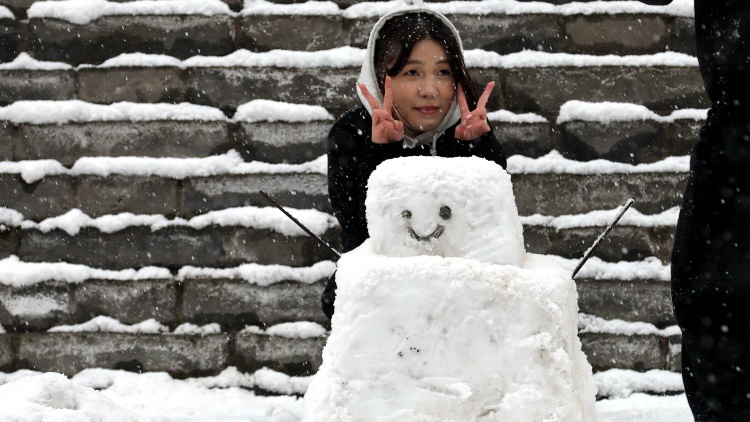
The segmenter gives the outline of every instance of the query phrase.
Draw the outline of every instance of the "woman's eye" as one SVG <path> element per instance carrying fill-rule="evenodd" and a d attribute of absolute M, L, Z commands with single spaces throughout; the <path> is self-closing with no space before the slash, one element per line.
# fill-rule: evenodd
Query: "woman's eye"
<path fill-rule="evenodd" d="M 418 72 L 417 71 L 412 69 L 405 72 L 404 74 L 410 76 L 417 76 L 418 74 Z"/>
<path fill-rule="evenodd" d="M 451 71 L 448 69 L 441 69 L 443 70 L 439 70 L 438 73 L 439 75 L 448 76 L 446 75 L 451 75 Z"/>

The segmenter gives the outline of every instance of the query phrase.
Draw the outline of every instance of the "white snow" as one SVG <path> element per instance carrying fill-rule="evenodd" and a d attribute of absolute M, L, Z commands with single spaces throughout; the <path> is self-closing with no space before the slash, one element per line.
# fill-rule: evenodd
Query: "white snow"
<path fill-rule="evenodd" d="M 27 12 L 28 18 L 51 18 L 58 19 L 81 25 L 89 23 L 103 16 L 122 15 L 202 15 L 206 16 L 219 15 L 235 15 L 226 3 L 219 0 L 184 0 L 174 1 L 168 0 L 134 1 L 122 3 L 99 0 L 68 0 L 66 1 L 45 1 L 33 3 Z"/>
<path fill-rule="evenodd" d="M 194 56 L 183 61 L 183 67 L 274 67 L 297 68 L 333 68 L 356 67 L 361 66 L 365 56 L 365 50 L 347 46 L 334 49 L 310 52 L 302 51 L 279 50 L 257 53 L 242 49 L 225 56 Z"/>
<path fill-rule="evenodd" d="M 295 236 L 306 235 L 304 231 L 277 209 L 273 207 L 260 208 L 251 206 L 235 208 L 228 208 L 203 214 L 187 220 L 181 218 L 169 219 L 161 215 L 137 215 L 130 213 L 124 213 L 92 218 L 78 209 L 74 209 L 60 216 L 46 219 L 38 223 L 28 220 L 23 222 L 21 226 L 25 229 L 36 229 L 46 233 L 52 230 L 62 230 L 72 236 L 78 234 L 82 228 L 89 227 L 96 228 L 105 233 L 113 233 L 134 226 L 148 226 L 154 231 L 167 227 L 182 226 L 201 229 L 211 225 L 226 226 L 238 226 L 262 229 L 270 229 L 288 236 Z M 336 224 L 335 218 L 329 214 L 312 209 L 299 209 L 286 208 L 286 210 L 316 234 L 321 235 Z"/>
<path fill-rule="evenodd" d="M 573 121 L 581 121 L 607 123 L 627 121 L 642 121 L 649 120 L 672 123 L 678 120 L 694 120 L 699 121 L 707 119 L 708 110 L 688 109 L 676 110 L 668 116 L 661 116 L 651 111 L 644 106 L 630 103 L 602 102 L 588 102 L 574 100 L 564 103 L 560 108 L 557 124 Z"/>
<path fill-rule="evenodd" d="M 291 281 L 310 284 L 326 279 L 332 275 L 336 267 L 333 261 L 321 261 L 309 267 L 293 267 L 278 265 L 262 265 L 251 263 L 232 268 L 181 267 L 177 275 L 177 280 L 184 280 L 190 278 L 219 278 L 242 279 L 249 283 L 261 286 L 267 286 L 285 281 Z"/>
<path fill-rule="evenodd" d="M 548 216 L 537 214 L 530 216 L 520 217 L 521 221 L 524 225 L 531 225 L 551 227 L 557 230 L 586 227 L 608 226 L 622 209 L 620 207 L 610 210 L 598 210 L 582 214 L 572 215 Z M 644 215 L 634 208 L 629 209 L 618 222 L 618 226 L 636 226 L 645 227 L 668 226 L 676 226 L 678 215 L 679 217 L 679 207 L 674 207 L 659 214 L 651 215 Z"/>
<path fill-rule="evenodd" d="M 365 204 L 368 229 L 374 253 L 395 257 L 430 255 L 470 258 L 494 264 L 522 265 L 525 252 L 521 224 L 519 220 L 509 175 L 499 166 L 487 160 L 475 157 L 448 158 L 438 157 L 406 157 L 388 160 L 380 164 L 370 176 Z M 448 215 L 441 214 L 445 208 Z"/>
<path fill-rule="evenodd" d="M 558 151 L 554 150 L 542 157 L 533 158 L 515 155 L 508 158 L 507 171 L 511 174 L 538 174 L 547 173 L 592 175 L 599 174 L 624 174 L 653 172 L 658 173 L 687 173 L 689 169 L 689 156 L 672 156 L 658 162 L 634 165 L 609 161 L 600 159 L 583 162 L 565 159 Z"/>
<path fill-rule="evenodd" d="M 283 323 L 272 326 L 264 330 L 256 326 L 247 326 L 242 332 L 247 333 L 295 339 L 306 339 L 310 338 L 323 337 L 327 335 L 327 330 L 322 326 L 316 323 L 307 321 L 299 321 L 297 322 Z"/>
<path fill-rule="evenodd" d="M 20 226 L 24 219 L 23 215 L 17 211 L 9 208 L 0 207 L 0 225 L 15 227 Z"/>
<path fill-rule="evenodd" d="M 50 328 L 47 332 L 70 332 L 74 333 L 87 332 L 101 332 L 124 333 L 153 334 L 164 333 L 169 332 L 169 328 L 161 324 L 154 319 L 149 319 L 136 324 L 128 325 L 108 316 L 97 316 L 87 322 L 74 325 L 61 325 Z"/>
<path fill-rule="evenodd" d="M 4 6 L 0 6 L 0 19 L 10 19 L 15 20 L 15 15 L 8 8 Z"/>
<path fill-rule="evenodd" d="M 98 65 L 93 65 L 85 64 L 79 65 L 78 69 L 91 68 L 133 67 L 182 67 L 182 60 L 174 57 L 161 54 L 133 53 L 124 53 L 106 60 Z"/>
<path fill-rule="evenodd" d="M 653 67 L 658 66 L 681 67 L 698 67 L 697 58 L 683 53 L 665 52 L 648 55 L 628 55 L 624 56 L 614 55 L 591 55 L 560 53 L 552 53 L 528 50 L 520 52 L 503 55 L 494 52 L 482 50 L 467 50 L 465 54 L 466 64 L 471 68 L 519 68 L 532 67 L 536 68 L 547 67 L 594 67 L 607 66 L 630 67 Z M 485 2 L 477 2 L 481 4 Z"/>
<path fill-rule="evenodd" d="M 73 68 L 68 64 L 60 62 L 39 61 L 30 56 L 28 53 L 22 52 L 11 62 L 5 63 L 0 63 L 0 70 L 15 70 L 19 69 L 34 70 L 68 70 Z"/>
<path fill-rule="evenodd" d="M 328 121 L 333 120 L 333 116 L 324 108 L 320 106 L 288 103 L 268 100 L 253 100 L 238 107 L 233 118 L 237 121 L 252 122 L 258 122 L 262 121 L 273 122 L 297 122 Z"/>
<path fill-rule="evenodd" d="M 339 15 L 341 11 L 336 3 L 329 1 L 307 1 L 303 3 L 289 4 L 282 4 L 270 2 L 263 0 L 246 0 L 243 9 L 239 14 L 243 16 L 254 15 Z"/>
<path fill-rule="evenodd" d="M 66 101 L 17 101 L 5 107 L 0 108 L 0 120 L 5 120 L 18 124 L 59 124 L 71 122 L 127 121 L 134 122 L 171 120 L 178 121 L 227 121 L 226 115 L 217 108 L 186 103 L 174 104 L 149 104 L 121 102 L 105 105 L 90 103 L 78 100 Z"/>
<path fill-rule="evenodd" d="M 31 160 L 27 161 L 4 161 L 0 162 L 0 173 L 15 174 L 19 174 L 26 183 L 33 183 L 45 177 L 64 174 L 68 173 L 68 170 L 59 162 L 55 160 Z"/>
<path fill-rule="evenodd" d="M 648 257 L 640 261 L 605 262 L 596 257 L 591 257 L 578 273 L 577 278 L 587 278 L 599 280 L 641 280 L 670 281 L 670 277 L 671 265 L 663 264 L 657 257 Z M 554 259 L 562 266 L 572 272 L 578 264 L 579 259 L 570 259 L 554 256 L 549 256 Z"/>
<path fill-rule="evenodd" d="M 3 325 L 0 325 L 0 334 L 2 334 L 6 333 L 5 329 L 1 326 Z"/>
<path fill-rule="evenodd" d="M 70 283 L 80 283 L 89 279 L 122 280 L 161 279 L 171 278 L 171 274 L 167 268 L 145 267 L 137 270 L 131 269 L 115 271 L 98 269 L 82 265 L 61 262 L 51 263 L 32 263 L 22 261 L 15 255 L 0 260 L 0 284 L 16 287 L 27 286 L 46 281 L 60 281 Z"/>
<path fill-rule="evenodd" d="M 597 388 L 599 397 L 622 398 L 626 398 L 631 396 L 635 392 L 647 391 L 653 393 L 658 393 L 679 392 L 684 390 L 681 374 L 669 371 L 661 370 L 652 370 L 644 372 L 638 372 L 630 370 L 616 369 L 612 369 L 594 374 L 594 378 Z"/>
<path fill-rule="evenodd" d="M 601 333 L 623 335 L 655 335 L 665 337 L 682 335 L 679 327 L 675 325 L 660 329 L 650 323 L 625 321 L 617 319 L 613 320 L 607 320 L 591 315 L 581 313 L 579 316 L 578 328 L 580 333 Z"/>
<path fill-rule="evenodd" d="M 522 123 L 548 123 L 548 120 L 542 116 L 532 113 L 522 113 L 518 114 L 505 110 L 496 110 L 498 111 L 488 112 L 487 117 L 488 121 L 495 122 Z"/>
<path fill-rule="evenodd" d="M 222 332 L 221 327 L 218 323 L 211 323 L 201 326 L 190 323 L 183 323 L 175 328 L 172 334 L 179 335 L 201 335 L 218 334 Z"/>

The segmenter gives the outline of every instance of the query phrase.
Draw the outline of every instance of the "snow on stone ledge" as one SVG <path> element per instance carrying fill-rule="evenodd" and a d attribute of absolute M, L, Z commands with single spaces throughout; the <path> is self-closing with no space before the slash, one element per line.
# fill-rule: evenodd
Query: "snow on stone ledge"
<path fill-rule="evenodd" d="M 0 174 L 19 174 L 26 183 L 33 183 L 47 176 L 59 175 L 68 173 L 68 170 L 59 162 L 55 160 L 32 160 L 28 161 L 7 162 L 9 161 L 0 162 Z"/>
<path fill-rule="evenodd" d="M 671 393 L 684 391 L 684 387 L 681 373 L 662 370 L 652 370 L 645 372 L 639 372 L 630 370 L 616 369 L 611 369 L 593 374 L 593 378 L 598 391 L 596 395 L 600 397 L 619 398 L 626 398 L 636 392 L 663 393 Z"/>
<path fill-rule="evenodd" d="M 201 326 L 196 325 L 191 323 L 183 323 L 175 328 L 172 334 L 179 335 L 201 335 L 201 336 L 213 334 L 221 334 L 221 326 L 217 323 L 211 323 Z"/>
<path fill-rule="evenodd" d="M 29 18 L 54 18 L 77 24 L 87 24 L 103 16 L 122 15 L 202 15 L 206 16 L 219 15 L 236 15 L 227 4 L 219 0 L 182 0 L 176 1 L 168 0 L 136 1 L 121 3 L 102 0 L 69 0 L 65 1 L 45 1 L 33 3 L 27 13 Z"/>
<path fill-rule="evenodd" d="M 264 330 L 256 326 L 248 326 L 240 333 L 247 333 L 259 335 L 265 335 L 273 337 L 280 337 L 294 339 L 306 339 L 323 337 L 327 335 L 327 330 L 322 326 L 314 322 L 302 321 L 297 322 L 283 323 L 272 326 Z"/>
<path fill-rule="evenodd" d="M 238 107 L 233 118 L 237 121 L 250 122 L 259 122 L 263 121 L 272 122 L 299 122 L 328 121 L 333 120 L 333 116 L 323 107 L 314 105 L 296 104 L 267 100 L 253 100 Z"/>
<path fill-rule="evenodd" d="M 494 52 L 476 49 L 465 51 L 466 64 L 471 68 L 513 68 L 536 67 L 583 67 L 604 66 L 637 67 L 667 66 L 672 67 L 698 67 L 697 58 L 686 54 L 673 52 L 665 52 L 648 55 L 634 55 L 628 56 L 606 55 L 601 56 L 563 53 L 552 53 L 527 50 L 520 52 L 503 55 Z M 476 2 L 483 5 L 485 2 Z"/>
<path fill-rule="evenodd" d="M 617 319 L 611 320 L 607 320 L 591 315 L 579 313 L 579 321 L 578 323 L 579 333 L 599 333 L 623 335 L 629 336 L 632 335 L 655 335 L 664 337 L 675 336 L 681 336 L 681 331 L 677 325 L 670 326 L 661 330 L 652 324 L 643 322 L 630 322 Z"/>
<path fill-rule="evenodd" d="M 179 121 L 227 121 L 226 117 L 222 111 L 216 108 L 187 103 L 173 104 L 147 104 L 122 102 L 105 105 L 90 103 L 78 100 L 66 101 L 19 101 L 0 109 L 0 120 L 6 120 L 18 124 L 59 124 L 73 122 L 129 121 L 133 122 L 170 120 Z"/>
<path fill-rule="evenodd" d="M 4 328 L 3 329 L 2 325 L 0 325 L 0 334 L 5 334 L 6 332 Z"/>
<path fill-rule="evenodd" d="M 98 65 L 81 64 L 78 69 L 89 68 L 101 68 L 124 67 L 182 67 L 182 60 L 171 56 L 160 54 L 132 53 L 124 53 L 106 60 Z"/>
<path fill-rule="evenodd" d="M 365 50 L 346 46 L 333 49 L 312 52 L 283 50 L 272 50 L 268 52 L 257 53 L 246 50 L 238 50 L 226 56 L 194 56 L 183 61 L 183 67 L 276 67 L 299 68 L 317 68 L 322 67 L 331 68 L 360 67 L 365 57 Z"/>
<path fill-rule="evenodd" d="M 19 54 L 12 62 L 6 63 L 0 63 L 0 70 L 14 70 L 18 69 L 39 70 L 68 70 L 73 68 L 68 64 L 60 62 L 55 62 L 39 61 L 30 56 L 29 54 L 24 52 Z"/>
<path fill-rule="evenodd" d="M 677 120 L 706 120 L 708 110 L 692 109 L 675 110 L 671 115 L 663 117 L 655 113 L 642 105 L 627 103 L 605 102 L 588 102 L 572 100 L 561 105 L 556 124 L 560 124 L 573 121 L 581 121 L 603 123 L 607 123 L 627 121 L 643 121 L 648 120 L 671 123 Z"/>
<path fill-rule="evenodd" d="M 14 20 L 16 19 L 14 14 L 7 7 L 3 6 L 0 5 L 0 19 L 10 19 Z"/>
<path fill-rule="evenodd" d="M 268 391 L 289 395 L 294 394 L 304 395 L 307 390 L 313 376 L 305 377 L 292 377 L 288 375 L 265 368 L 262 368 L 253 374 L 255 387 Z"/>
<path fill-rule="evenodd" d="M 289 4 L 281 4 L 270 2 L 263 0 L 246 0 L 243 10 L 239 14 L 243 16 L 252 15 L 337 15 L 341 14 L 341 10 L 336 3 L 329 1 L 307 1 L 303 3 Z"/>
<path fill-rule="evenodd" d="M 168 333 L 170 328 L 159 323 L 154 319 L 149 319 L 136 324 L 130 325 L 124 324 L 113 318 L 106 316 L 98 316 L 85 323 L 73 325 L 61 325 L 50 328 L 47 332 L 102 332 L 125 333 L 149 334 Z"/>
<path fill-rule="evenodd" d="M 598 210 L 583 214 L 554 216 L 546 216 L 538 214 L 520 217 L 521 221 L 524 225 L 531 225 L 551 227 L 557 230 L 572 228 L 606 226 L 610 224 L 621 210 L 619 207 L 611 210 Z M 646 227 L 669 226 L 675 226 L 679 215 L 679 207 L 674 207 L 659 214 L 647 215 L 641 213 L 633 208 L 628 210 L 623 216 L 618 224 L 621 226 L 637 226 Z"/>
<path fill-rule="evenodd" d="M 330 277 L 337 267 L 333 261 L 321 261 L 309 267 L 293 267 L 278 265 L 262 265 L 251 263 L 245 264 L 232 268 L 208 268 L 187 266 L 180 269 L 177 275 L 177 279 L 183 281 L 190 278 L 218 278 L 243 279 L 249 283 L 261 286 L 267 286 L 285 281 L 292 281 L 307 284 L 311 284 Z"/>
<path fill-rule="evenodd" d="M 186 220 L 181 218 L 169 219 L 161 215 L 138 215 L 130 213 L 123 213 L 92 218 L 78 209 L 74 209 L 62 215 L 46 219 L 38 223 L 30 220 L 22 222 L 21 227 L 25 229 L 35 229 L 46 233 L 53 230 L 61 230 L 72 236 L 77 235 L 83 227 L 93 227 L 104 233 L 112 233 L 134 226 L 148 226 L 153 231 L 168 227 L 180 226 L 201 229 L 212 225 L 230 227 L 239 226 L 260 229 L 270 229 L 287 236 L 303 236 L 307 234 L 287 217 L 277 209 L 273 207 L 259 207 L 247 206 L 213 211 Z M 336 226 L 336 219 L 329 214 L 313 209 L 302 209 L 286 208 L 286 210 L 317 235 L 322 235 L 329 229 Z"/>
<path fill-rule="evenodd" d="M 657 257 L 648 257 L 640 261 L 606 262 L 596 257 L 592 257 L 586 263 L 579 272 L 576 278 L 579 279 L 585 278 L 599 280 L 645 280 L 662 281 L 667 282 L 671 280 L 671 266 L 668 264 L 663 264 Z M 568 259 L 557 256 L 547 255 L 554 259 L 564 267 L 572 272 L 576 267 L 580 259 Z"/>
<path fill-rule="evenodd" d="M 508 158 L 507 171 L 511 174 L 540 174 L 545 173 L 568 174 L 624 174 L 653 172 L 664 173 L 685 173 L 689 171 L 689 156 L 671 157 L 652 163 L 634 165 L 599 159 L 583 162 L 566 159 L 557 151 L 552 151 L 543 157 L 533 158 L 515 155 Z"/>
<path fill-rule="evenodd" d="M 82 265 L 59 262 L 55 263 L 30 263 L 21 261 L 17 256 L 13 255 L 0 260 L 0 284 L 16 287 L 26 286 L 46 281 L 60 281 L 70 283 L 80 283 L 89 279 L 118 280 L 165 279 L 171 278 L 171 273 L 167 268 L 145 267 L 138 270 L 131 269 L 121 270 L 103 270 Z"/>
<path fill-rule="evenodd" d="M 527 113 L 517 114 L 507 110 L 498 110 L 487 113 L 487 119 L 492 122 L 522 123 L 548 123 L 548 120 L 542 116 L 532 113 Z"/>
<path fill-rule="evenodd" d="M 17 227 L 21 225 L 24 220 L 24 216 L 17 211 L 10 208 L 0 207 L 0 226 L 4 226 Z"/>

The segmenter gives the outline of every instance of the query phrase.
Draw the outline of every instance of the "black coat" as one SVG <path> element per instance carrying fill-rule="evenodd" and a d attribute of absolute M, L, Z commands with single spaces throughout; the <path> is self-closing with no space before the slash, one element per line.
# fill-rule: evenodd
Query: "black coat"
<path fill-rule="evenodd" d="M 409 156 L 424 156 L 433 154 L 432 145 L 419 145 L 412 149 L 405 149 L 402 142 L 383 144 L 376 144 L 371 141 L 372 120 L 370 115 L 363 106 L 357 106 L 343 115 L 333 126 L 328 137 L 328 183 L 330 200 L 341 228 L 341 239 L 344 253 L 359 246 L 369 237 L 365 213 L 366 186 L 370 175 L 379 164 L 388 159 Z M 457 124 L 448 129 L 436 140 L 434 155 L 445 157 L 455 157 L 478 156 L 497 163 L 505 169 L 506 158 L 500 143 L 491 131 L 472 141 L 455 140 L 454 131 Z M 334 309 L 336 284 L 334 273 L 321 297 L 323 312 L 331 319 Z"/>

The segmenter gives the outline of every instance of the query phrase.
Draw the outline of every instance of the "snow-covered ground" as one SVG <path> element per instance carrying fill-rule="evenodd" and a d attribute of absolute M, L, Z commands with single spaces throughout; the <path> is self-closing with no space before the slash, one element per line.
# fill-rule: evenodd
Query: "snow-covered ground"
<path fill-rule="evenodd" d="M 176 380 L 164 373 L 137 373 L 99 369 L 88 369 L 73 377 L 71 383 L 59 375 L 24 371 L 8 374 L 0 373 L 0 419 L 30 421 L 54 420 L 81 421 L 87 420 L 122 421 L 131 413 L 143 421 L 223 421 L 289 422 L 302 420 L 304 400 L 295 395 L 261 396 L 243 387 L 259 386 L 271 390 L 299 391 L 306 386 L 306 378 L 290 378 L 272 371 L 259 371 L 254 374 L 243 374 L 230 367 L 217 377 Z M 600 422 L 693 422 L 684 394 L 659 396 L 634 393 L 627 397 L 599 400 L 596 405 Z M 617 380 L 641 379 L 653 387 L 676 380 L 677 374 L 653 373 L 637 374 L 627 370 L 604 375 Z M 626 393 L 639 382 L 610 385 L 612 392 Z M 608 383 L 600 378 L 596 381 L 600 390 Z"/>

